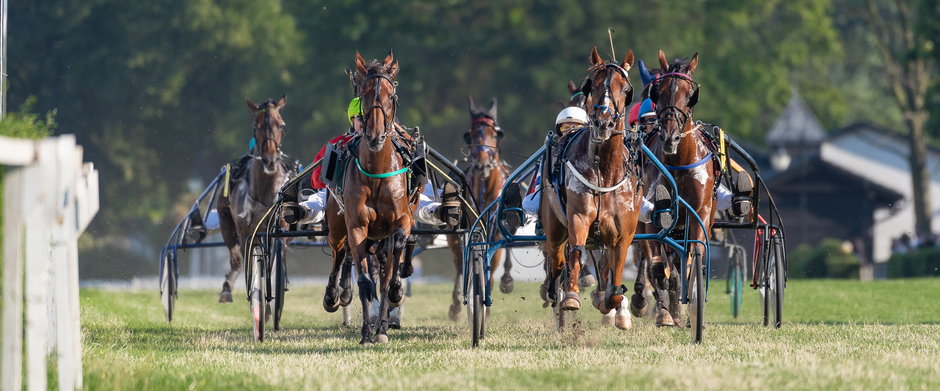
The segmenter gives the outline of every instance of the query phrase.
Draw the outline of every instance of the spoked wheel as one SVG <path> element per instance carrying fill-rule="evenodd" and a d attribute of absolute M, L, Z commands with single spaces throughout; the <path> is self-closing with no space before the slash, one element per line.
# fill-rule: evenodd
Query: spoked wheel
<path fill-rule="evenodd" d="M 470 263 L 468 270 L 469 279 L 467 283 L 467 289 L 466 293 L 468 321 L 472 331 L 472 346 L 477 347 L 484 336 L 485 310 L 485 291 L 486 283 L 484 277 L 484 260 L 485 254 L 482 246 L 477 246 L 469 251 Z M 471 242 L 479 243 L 483 241 L 483 237 L 481 232 L 477 231 L 471 235 Z"/>
<path fill-rule="evenodd" d="M 558 276 L 556 277 L 554 287 L 555 301 L 553 305 L 553 310 L 556 322 L 557 331 L 563 331 L 565 327 L 571 323 L 571 319 L 574 315 L 573 311 L 569 311 L 561 309 L 561 303 L 565 295 L 564 287 L 568 285 L 569 274 L 568 267 L 564 266 Z"/>
<path fill-rule="evenodd" d="M 161 298 L 165 312 L 167 323 L 172 322 L 174 307 L 175 309 L 175 301 L 177 297 L 177 288 L 176 259 L 175 252 L 170 250 L 165 250 L 161 260 L 160 282 L 161 292 Z"/>
<path fill-rule="evenodd" d="M 282 240 L 276 239 L 273 244 L 271 253 L 272 259 L 272 270 L 271 274 L 273 282 L 273 299 L 274 303 L 273 310 L 273 318 L 274 330 L 280 330 L 280 324 L 281 316 L 284 304 L 287 280 L 286 264 L 284 257 L 284 246 Z"/>
<path fill-rule="evenodd" d="M 731 262 L 728 278 L 729 280 L 729 291 L 731 307 L 731 314 L 735 319 L 739 316 L 741 307 L 743 303 L 744 267 L 743 251 L 736 250 L 730 260 Z"/>
<path fill-rule="evenodd" d="M 250 276 L 249 295 L 250 310 L 253 318 L 254 334 L 255 341 L 263 341 L 264 333 L 264 326 L 266 314 L 266 294 L 265 290 L 266 286 L 265 275 L 265 260 L 264 249 L 259 245 L 252 247 L 251 258 L 248 264 L 248 272 Z"/>
<path fill-rule="evenodd" d="M 783 261 L 783 245 L 779 237 L 772 237 L 769 242 L 770 246 L 767 250 L 767 256 L 764 296 L 763 322 L 764 326 L 772 326 L 779 329 L 782 325 L 782 310 L 784 301 L 785 273 Z"/>
<path fill-rule="evenodd" d="M 688 310 L 691 329 L 691 339 L 692 343 L 701 343 L 703 339 L 704 323 L 705 291 L 705 271 L 703 266 L 702 257 L 696 251 L 691 267 L 689 275 L 689 306 Z"/>

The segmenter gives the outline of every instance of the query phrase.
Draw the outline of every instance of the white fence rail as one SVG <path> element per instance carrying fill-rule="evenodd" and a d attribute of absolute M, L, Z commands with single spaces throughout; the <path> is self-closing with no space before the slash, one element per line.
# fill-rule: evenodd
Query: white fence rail
<path fill-rule="evenodd" d="M 40 140 L 28 140 L 0 137 L 0 164 L 9 166 L 5 176 L 3 208 L 3 277 L 2 360 L 0 390 L 22 390 L 24 366 L 29 390 L 45 390 L 51 386 L 47 384 L 47 361 L 54 356 L 59 390 L 82 388 L 82 378 L 77 239 L 99 209 L 98 188 L 98 175 L 92 164 L 83 162 L 83 149 L 76 144 L 74 135 L 63 135 Z"/>

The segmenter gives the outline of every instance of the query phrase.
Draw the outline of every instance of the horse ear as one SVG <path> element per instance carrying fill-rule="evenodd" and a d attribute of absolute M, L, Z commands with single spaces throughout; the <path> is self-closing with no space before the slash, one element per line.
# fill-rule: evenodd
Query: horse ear
<path fill-rule="evenodd" d="M 472 95 L 468 95 L 468 110 L 471 115 L 475 114 L 477 111 Z"/>
<path fill-rule="evenodd" d="M 578 90 L 577 86 L 575 85 L 573 81 L 569 80 L 567 89 L 568 87 L 569 94 L 574 95 Z"/>
<path fill-rule="evenodd" d="M 356 53 L 355 64 L 357 71 L 360 75 L 360 76 L 364 76 L 367 74 L 367 70 L 365 66 L 365 60 L 358 51 Z"/>
<path fill-rule="evenodd" d="M 246 104 L 249 109 L 251 113 L 255 113 L 258 109 L 258 106 L 253 102 L 250 99 L 246 98 Z"/>
<path fill-rule="evenodd" d="M 664 52 L 660 49 L 658 53 L 658 57 L 660 64 L 660 65 L 662 72 L 668 72 L 668 62 L 666 59 Z"/>
<path fill-rule="evenodd" d="M 628 50 L 621 64 L 621 67 L 628 71 L 631 69 L 634 63 L 634 55 L 632 51 L 633 50 Z"/>
<path fill-rule="evenodd" d="M 594 48 L 593 46 L 592 51 L 590 56 L 590 60 L 593 65 L 600 65 L 604 63 L 604 62 L 602 58 L 599 54 L 595 46 Z"/>
<path fill-rule="evenodd" d="M 497 116 L 497 111 L 498 105 L 496 97 L 494 97 L 491 101 L 490 108 L 489 107 L 488 112 L 489 116 L 495 120 Z"/>
<path fill-rule="evenodd" d="M 692 57 L 689 63 L 687 74 L 690 76 L 692 76 L 697 66 L 698 60 L 698 52 L 695 52 Z"/>
<path fill-rule="evenodd" d="M 398 63 L 394 58 L 393 52 L 390 50 L 384 61 L 384 64 L 388 72 L 390 77 L 394 79 L 397 75 L 399 70 Z"/>
<path fill-rule="evenodd" d="M 278 111 L 281 111 L 284 107 L 286 103 L 286 93 L 282 95 L 282 96 L 277 102 L 277 103 L 276 107 Z"/>

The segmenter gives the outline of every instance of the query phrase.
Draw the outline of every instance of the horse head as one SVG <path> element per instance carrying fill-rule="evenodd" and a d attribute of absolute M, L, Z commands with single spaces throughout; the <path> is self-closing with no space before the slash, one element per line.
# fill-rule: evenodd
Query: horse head
<path fill-rule="evenodd" d="M 277 165 L 281 160 L 281 142 L 286 125 L 280 113 L 286 102 L 286 95 L 276 101 L 270 99 L 260 104 L 256 104 L 249 99 L 245 99 L 247 106 L 251 113 L 253 132 L 255 143 L 253 154 L 256 159 L 261 160 L 264 172 L 270 176 L 277 172 Z"/>
<path fill-rule="evenodd" d="M 592 65 L 589 69 L 590 73 L 583 83 L 581 91 L 587 98 L 588 113 L 591 119 L 591 141 L 595 143 L 604 142 L 617 132 L 622 132 L 627 111 L 632 100 L 633 88 L 627 73 L 632 66 L 634 61 L 633 51 L 628 51 L 624 58 L 619 64 L 613 61 L 605 62 L 594 47 L 590 57 Z"/>
<path fill-rule="evenodd" d="M 357 86 L 357 95 L 361 98 L 364 120 L 364 127 L 363 132 L 370 152 L 379 152 L 384 146 L 389 135 L 393 130 L 397 112 L 397 84 L 395 80 L 399 71 L 399 66 L 391 51 L 382 62 L 373 60 L 367 63 L 357 51 L 355 63 L 356 69 L 354 76 L 354 81 Z"/>
<path fill-rule="evenodd" d="M 669 64 L 662 50 L 659 50 L 659 60 L 663 74 L 650 84 L 649 98 L 655 103 L 660 136 L 663 141 L 663 153 L 667 155 L 677 154 L 679 142 L 682 138 L 690 134 L 689 129 L 692 125 L 692 110 L 699 98 L 699 85 L 692 78 L 698 62 L 698 53 L 693 54 L 690 61 L 685 61 L 678 59 Z"/>
<path fill-rule="evenodd" d="M 475 169 L 479 170 L 487 177 L 489 172 L 499 164 L 499 145 L 504 135 L 497 121 L 497 100 L 493 98 L 488 108 L 481 108 L 476 106 L 472 96 L 468 96 L 468 107 L 471 120 L 470 130 L 464 133 L 464 139 L 469 149 L 469 155 Z"/>

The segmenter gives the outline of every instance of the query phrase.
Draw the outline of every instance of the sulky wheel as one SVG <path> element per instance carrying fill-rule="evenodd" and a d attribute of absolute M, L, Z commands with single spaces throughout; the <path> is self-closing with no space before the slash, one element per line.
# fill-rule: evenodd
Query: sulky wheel
<path fill-rule="evenodd" d="M 468 252 L 469 257 L 468 278 L 465 299 L 467 303 L 467 311 L 468 319 L 472 332 L 472 346 L 477 348 L 484 335 L 486 281 L 484 277 L 484 259 L 485 255 L 484 246 L 480 245 L 474 245 Z M 476 230 L 471 235 L 470 243 L 481 243 L 483 239 L 482 231 Z"/>
<path fill-rule="evenodd" d="M 167 323 L 172 322 L 174 307 L 175 309 L 175 301 L 177 297 L 178 276 L 176 272 L 177 268 L 176 263 L 176 255 L 174 250 L 165 250 L 162 257 L 161 262 L 160 278 L 161 298 L 166 315 Z"/>
<path fill-rule="evenodd" d="M 695 251 L 689 275 L 689 305 L 688 309 L 691 332 L 691 341 L 694 343 L 701 343 L 703 339 L 704 323 L 705 291 L 705 272 L 702 260 L 702 256 Z"/>
<path fill-rule="evenodd" d="M 276 239 L 273 243 L 271 252 L 272 260 L 272 270 L 271 274 L 273 287 L 272 292 L 274 304 L 273 309 L 273 314 L 274 330 L 280 330 L 280 322 L 284 304 L 287 281 L 287 277 L 284 245 L 282 240 Z"/>
<path fill-rule="evenodd" d="M 767 251 L 767 258 L 765 280 L 766 287 L 764 293 L 764 319 L 763 324 L 766 326 L 772 326 L 779 329 L 782 325 L 782 312 L 784 300 L 785 276 L 785 272 L 783 262 L 783 244 L 779 237 L 775 236 L 770 239 L 769 243 L 770 247 Z"/>
<path fill-rule="evenodd" d="M 731 313 L 734 318 L 738 317 L 743 303 L 744 269 L 744 256 L 743 251 L 736 250 L 730 260 L 731 262 L 730 272 L 728 277 L 729 281 L 729 289 L 731 308 Z"/>
<path fill-rule="evenodd" d="M 554 288 L 555 300 L 553 306 L 553 311 L 555 316 L 557 331 L 563 331 L 566 326 L 572 323 L 573 311 L 568 311 L 561 308 L 562 299 L 565 295 L 565 288 L 568 284 L 569 276 L 569 271 L 567 266 L 563 266 L 561 271 L 554 281 Z"/>
<path fill-rule="evenodd" d="M 264 335 L 264 326 L 266 314 L 266 298 L 265 263 L 265 257 L 264 250 L 261 245 L 256 245 L 252 249 L 247 271 L 250 277 L 249 292 L 249 296 L 250 310 L 252 315 L 254 330 L 254 337 L 256 341 L 263 341 Z"/>

